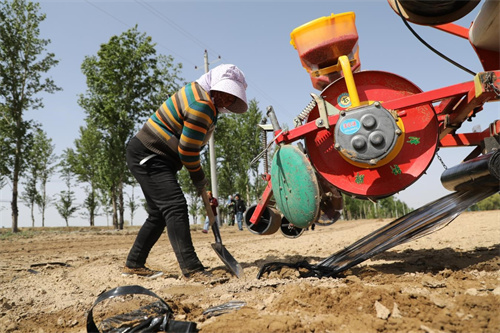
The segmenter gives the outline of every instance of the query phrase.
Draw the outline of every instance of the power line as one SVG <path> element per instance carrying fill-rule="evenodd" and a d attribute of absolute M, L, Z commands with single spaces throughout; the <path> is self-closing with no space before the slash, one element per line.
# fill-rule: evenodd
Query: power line
<path fill-rule="evenodd" d="M 135 2 L 142 6 L 151 13 L 167 24 L 174 28 L 196 44 L 211 52 L 212 53 L 219 54 L 221 53 L 216 51 L 210 48 L 204 43 L 172 20 L 168 19 L 167 15 L 161 15 L 159 10 L 150 4 L 145 2 L 142 0 L 135 0 Z M 247 78 L 247 81 L 251 83 L 253 88 L 274 105 L 279 105 L 253 82 Z M 230 61 L 224 61 L 228 63 L 233 63 Z"/>
<path fill-rule="evenodd" d="M 91 5 L 95 8 L 112 18 L 116 21 L 128 28 L 132 28 L 133 27 L 129 24 L 121 20 L 107 11 L 103 9 L 95 4 L 90 2 L 89 0 L 84 1 Z M 193 63 L 186 58 L 172 50 L 160 43 L 156 42 L 156 44 L 167 50 L 168 52 L 177 56 L 178 58 L 183 59 L 187 62 Z"/>
<path fill-rule="evenodd" d="M 197 44 L 204 49 L 208 49 L 208 46 L 177 24 L 173 21 L 169 19 L 166 15 L 161 15 L 157 9 L 150 4 L 143 1 L 137 0 L 134 1 L 164 22 L 166 23 Z"/>
<path fill-rule="evenodd" d="M 130 28 L 130 26 L 126 23 L 122 21 L 108 12 L 96 5 L 87 0 L 84 1 L 86 2 L 97 9 L 109 16 L 123 25 L 124 25 L 128 28 Z"/>
<path fill-rule="evenodd" d="M 179 25 L 160 13 L 160 11 L 150 4 L 140 0 L 135 0 L 136 3 L 155 16 L 182 34 L 194 43 L 206 50 L 208 50 L 212 53 L 217 54 L 221 54 L 210 48 L 204 43 Z M 246 80 L 250 83 L 252 88 L 256 91 L 266 100 L 278 108 L 285 109 L 271 97 L 254 82 L 249 79 L 247 74 Z M 88 0 L 84 1 L 128 28 L 132 27 L 112 14 L 93 3 Z M 158 42 L 157 44 L 177 57 L 189 63 L 196 68 L 196 65 L 188 59 Z M 232 63 L 234 62 L 223 59 L 227 63 Z"/>

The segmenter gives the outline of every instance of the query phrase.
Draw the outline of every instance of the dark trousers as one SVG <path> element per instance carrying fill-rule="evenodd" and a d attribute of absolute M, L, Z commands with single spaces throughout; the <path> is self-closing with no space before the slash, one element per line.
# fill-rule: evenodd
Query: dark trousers
<path fill-rule="evenodd" d="M 127 165 L 133 175 L 139 183 L 144 194 L 147 204 L 148 217 L 142 226 L 131 249 L 127 258 L 126 265 L 131 268 L 144 266 L 151 249 L 158 240 L 166 227 L 169 239 L 183 274 L 187 274 L 204 268 L 197 256 L 192 241 L 190 232 L 187 203 L 176 177 L 177 172 L 174 163 L 158 156 L 152 158 L 142 165 L 139 164 L 141 160 L 152 154 L 135 136 L 127 145 Z"/>

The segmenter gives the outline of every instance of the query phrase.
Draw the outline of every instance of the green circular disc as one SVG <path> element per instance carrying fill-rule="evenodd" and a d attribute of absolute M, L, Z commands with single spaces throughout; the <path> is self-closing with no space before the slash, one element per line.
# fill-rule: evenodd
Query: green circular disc
<path fill-rule="evenodd" d="M 273 194 L 278 208 L 293 225 L 300 228 L 304 228 L 317 218 L 319 211 L 320 196 L 318 183 L 314 169 L 305 154 L 301 152 L 297 146 L 287 145 L 283 145 L 275 154 L 272 161 L 271 172 L 271 178 Z"/>

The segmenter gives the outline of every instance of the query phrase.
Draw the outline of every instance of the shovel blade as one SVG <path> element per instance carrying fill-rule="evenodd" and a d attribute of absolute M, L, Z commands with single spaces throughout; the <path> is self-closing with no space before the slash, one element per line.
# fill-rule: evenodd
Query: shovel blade
<path fill-rule="evenodd" d="M 244 277 L 243 276 L 243 269 L 239 263 L 236 260 L 229 252 L 224 246 L 222 243 L 213 243 L 215 244 L 211 244 L 213 249 L 214 249 L 217 254 L 222 261 L 231 272 L 233 274 L 238 278 Z"/>

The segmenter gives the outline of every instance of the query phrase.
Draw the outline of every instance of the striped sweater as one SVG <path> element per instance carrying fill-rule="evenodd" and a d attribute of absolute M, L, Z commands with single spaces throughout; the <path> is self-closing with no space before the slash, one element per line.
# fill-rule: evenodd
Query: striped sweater
<path fill-rule="evenodd" d="M 195 81 L 185 86 L 165 101 L 157 111 L 146 122 L 136 136 L 149 150 L 163 157 L 173 158 L 179 170 L 184 165 L 190 173 L 191 178 L 194 182 L 201 181 L 205 177 L 200 161 L 200 152 L 202 148 L 208 141 L 215 127 L 217 116 L 216 109 L 208 93 Z"/>

